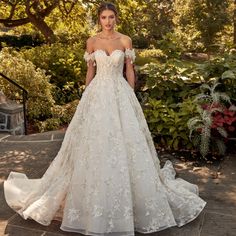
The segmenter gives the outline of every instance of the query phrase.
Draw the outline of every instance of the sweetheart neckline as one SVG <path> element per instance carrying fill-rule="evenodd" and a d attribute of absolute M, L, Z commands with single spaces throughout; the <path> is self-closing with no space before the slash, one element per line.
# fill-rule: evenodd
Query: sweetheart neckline
<path fill-rule="evenodd" d="M 93 53 L 97 53 L 95 52 L 100 51 L 104 52 L 107 57 L 111 57 L 114 52 L 119 51 L 123 53 L 124 53 L 126 52 L 120 49 L 117 49 L 113 50 L 110 54 L 106 54 L 108 53 L 104 50 L 102 49 L 96 49 L 96 51 L 95 49 Z M 127 50 L 127 49 L 126 48 L 126 50 Z"/>

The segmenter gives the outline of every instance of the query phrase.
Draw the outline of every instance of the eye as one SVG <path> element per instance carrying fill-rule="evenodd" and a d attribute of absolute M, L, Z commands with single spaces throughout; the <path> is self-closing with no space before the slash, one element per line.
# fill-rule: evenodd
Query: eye
<path fill-rule="evenodd" d="M 109 17 L 112 19 L 114 19 L 116 17 L 113 15 Z"/>
<path fill-rule="evenodd" d="M 105 19 L 106 17 L 105 16 L 101 16 L 101 19 Z"/>

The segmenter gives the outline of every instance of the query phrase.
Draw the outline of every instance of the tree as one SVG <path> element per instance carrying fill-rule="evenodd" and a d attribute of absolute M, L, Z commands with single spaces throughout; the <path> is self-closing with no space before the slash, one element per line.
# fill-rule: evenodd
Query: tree
<path fill-rule="evenodd" d="M 213 44 L 215 44 L 218 34 L 223 31 L 225 26 L 230 23 L 230 15 L 228 11 L 229 4 L 229 0 L 224 1 L 220 0 L 175 0 L 175 8 L 176 14 L 174 18 L 175 24 L 178 29 L 178 33 L 182 35 L 182 38 L 187 45 L 191 40 L 192 45 L 203 45 L 204 49 L 210 50 Z"/>
<path fill-rule="evenodd" d="M 74 8 L 75 4 L 80 3 L 81 5 L 81 1 L 77 0 L 1 0 L 0 3 L 1 14 L 0 17 L 0 22 L 6 27 L 15 27 L 31 23 L 33 25 L 43 34 L 47 42 L 51 43 L 56 41 L 56 37 L 52 29 L 47 22 L 46 19 L 52 13 L 54 9 L 58 8 L 63 15 L 69 15 Z"/>
<path fill-rule="evenodd" d="M 76 18 L 70 17 L 73 13 L 73 9 L 80 7 L 84 9 L 85 13 L 92 14 L 92 24 L 96 25 L 97 13 L 96 11 L 98 6 L 103 1 L 99 0 L 88 0 L 90 1 L 82 0 L 0 0 L 0 23 L 7 27 L 14 27 L 28 24 L 30 23 L 43 34 L 47 42 L 54 42 L 56 38 L 53 26 L 58 25 L 59 19 L 63 19 L 62 24 L 64 24 L 66 17 L 71 18 L 67 21 L 72 21 L 71 25 L 75 24 L 71 19 L 86 22 L 86 14 L 82 14 Z M 118 8 L 119 12 L 120 24 L 118 24 L 118 30 L 132 37 L 137 42 L 146 42 L 145 47 L 155 43 L 158 39 L 161 39 L 163 35 L 171 30 L 172 26 L 172 16 L 171 18 L 173 1 L 165 0 L 152 0 L 148 1 L 144 0 L 130 0 L 126 1 L 120 0 L 110 0 L 114 2 Z"/>

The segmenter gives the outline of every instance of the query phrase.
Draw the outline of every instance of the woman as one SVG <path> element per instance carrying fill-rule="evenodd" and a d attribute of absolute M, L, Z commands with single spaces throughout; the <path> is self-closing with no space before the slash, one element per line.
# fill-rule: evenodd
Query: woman
<path fill-rule="evenodd" d="M 25 219 L 30 218 L 44 225 L 48 225 L 58 212 L 63 211 L 61 230 L 82 233 L 88 235 L 134 235 L 134 231 L 149 233 L 162 230 L 172 226 L 182 226 L 197 217 L 206 204 L 198 195 L 198 187 L 180 179 L 175 179 L 175 172 L 169 160 L 161 170 L 153 141 L 140 105 L 133 90 L 135 83 L 135 78 L 132 64 L 135 59 L 135 55 L 130 38 L 114 30 L 117 19 L 117 11 L 114 5 L 110 3 L 102 3 L 98 10 L 99 21 L 102 28 L 101 32 L 87 40 L 87 47 L 84 57 L 88 65 L 86 80 L 86 88 L 71 122 L 67 130 L 61 147 L 57 155 L 41 179 L 29 179 L 23 174 L 11 172 L 8 179 L 4 184 L 5 196 L 9 206 L 15 210 Z M 123 76 L 123 69 L 125 63 L 127 82 Z"/>

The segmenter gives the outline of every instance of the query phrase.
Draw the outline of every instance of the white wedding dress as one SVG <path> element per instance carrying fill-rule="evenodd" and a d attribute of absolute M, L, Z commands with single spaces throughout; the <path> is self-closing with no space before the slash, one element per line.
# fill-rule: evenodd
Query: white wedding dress
<path fill-rule="evenodd" d="M 96 63 L 97 73 L 84 92 L 66 132 L 59 152 L 41 179 L 28 179 L 23 173 L 11 172 L 4 184 L 5 197 L 9 206 L 19 213 L 25 219 L 30 218 L 44 225 L 49 225 L 56 215 L 61 211 L 61 230 L 91 235 L 134 235 L 134 231 L 145 233 L 159 231 L 172 226 L 181 226 L 196 218 L 207 203 L 198 196 L 198 187 L 179 178 L 175 179 L 175 172 L 169 160 L 161 169 L 152 138 L 140 105 L 133 90 L 123 76 L 124 59 L 129 56 L 134 62 L 135 54 L 133 49 L 128 49 L 124 51 L 117 49 L 108 56 L 104 50 L 97 50 L 90 54 L 86 52 L 84 56 L 86 61 L 92 60 Z"/>

